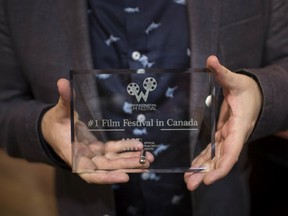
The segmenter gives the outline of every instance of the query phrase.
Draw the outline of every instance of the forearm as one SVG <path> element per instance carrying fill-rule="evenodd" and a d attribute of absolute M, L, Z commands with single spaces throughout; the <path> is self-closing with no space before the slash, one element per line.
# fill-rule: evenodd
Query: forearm
<path fill-rule="evenodd" d="M 287 85 L 288 79 L 288 58 L 282 60 L 282 64 L 272 64 L 268 66 L 262 68 L 256 69 L 246 69 L 247 73 L 251 75 L 256 79 L 259 84 L 263 94 L 263 103 L 261 112 L 256 126 L 252 135 L 249 140 L 251 141 L 265 136 L 273 134 L 278 131 L 288 129 L 288 103 L 287 99 L 288 91 Z"/>
<path fill-rule="evenodd" d="M 24 158 L 31 161 L 45 162 L 51 164 L 52 162 L 44 152 L 40 142 L 38 131 L 38 122 L 41 113 L 49 104 L 35 98 L 26 74 L 19 61 L 15 45 L 11 36 L 7 22 L 6 14 L 4 10 L 5 6 L 4 1 L 0 1 L 0 123 L 1 127 L 0 134 L 0 147 L 4 149 L 12 156 Z"/>
<path fill-rule="evenodd" d="M 15 101 L 11 102 L 3 101 L 1 99 L 0 106 L 0 116 L 1 128 L 0 132 L 1 142 L 1 147 L 5 149 L 8 154 L 15 157 L 19 157 L 24 158 L 30 161 L 44 162 L 45 163 L 51 164 L 52 162 L 45 153 L 40 142 L 38 131 L 38 121 L 40 113 L 44 109 L 45 105 L 34 101 Z"/>
<path fill-rule="evenodd" d="M 244 70 L 250 72 L 258 82 L 263 94 L 263 104 L 262 111 L 260 115 L 254 132 L 251 137 L 251 140 L 273 134 L 280 130 L 284 130 L 288 128 L 288 102 L 287 100 L 288 90 L 287 86 L 288 80 L 288 18 L 287 14 L 288 10 L 288 2 L 280 0 L 271 0 L 271 5 L 267 22 L 267 28 L 263 54 L 262 59 L 262 64 L 261 68 L 248 68 Z"/>

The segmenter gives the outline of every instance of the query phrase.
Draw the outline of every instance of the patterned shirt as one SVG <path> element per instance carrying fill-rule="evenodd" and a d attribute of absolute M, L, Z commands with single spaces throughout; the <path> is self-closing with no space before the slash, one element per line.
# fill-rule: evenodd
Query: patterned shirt
<path fill-rule="evenodd" d="M 91 44 L 95 69 L 128 69 L 151 68 L 189 68 L 189 62 L 190 56 L 187 12 L 186 9 L 186 0 L 89 0 L 89 7 L 88 14 L 90 26 Z M 144 215 L 150 216 L 173 215 L 191 215 L 191 205 L 190 194 L 186 188 L 183 174 L 174 174 L 144 173 L 142 174 L 130 174 L 130 181 L 127 183 L 114 185 L 117 215 L 135 215 L 139 216 Z M 161 157 L 161 155 L 167 155 L 163 158 L 189 163 L 188 157 L 183 157 L 183 152 L 188 152 L 188 146 L 179 149 L 179 143 L 188 141 L 188 134 L 183 134 L 182 138 L 174 137 L 172 133 L 163 142 L 159 148 L 154 151 L 155 157 Z M 108 88 L 111 93 L 121 91 L 123 87 L 117 81 L 106 83 L 102 76 L 101 82 L 98 82 L 99 90 L 103 96 Z M 117 105 L 112 100 L 110 104 L 103 105 L 104 116 L 118 115 L 119 119 L 126 115 L 125 104 L 121 104 L 123 113 L 114 113 L 109 108 Z M 156 140 L 157 136 L 144 127 L 132 132 L 130 132 L 142 136 L 149 136 Z M 160 115 L 165 115 L 165 103 L 160 110 Z M 159 159 L 160 163 L 168 163 L 167 161 Z M 187 84 L 187 80 L 183 80 L 183 86 Z M 170 91 L 177 91 L 176 87 Z M 173 100 L 179 99 L 174 96 Z M 183 114 L 187 111 L 183 109 Z"/>

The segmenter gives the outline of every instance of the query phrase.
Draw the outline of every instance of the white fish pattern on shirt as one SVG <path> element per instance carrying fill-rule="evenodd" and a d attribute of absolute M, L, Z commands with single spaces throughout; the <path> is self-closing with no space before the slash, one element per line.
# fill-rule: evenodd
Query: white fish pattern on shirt
<path fill-rule="evenodd" d="M 118 41 L 121 39 L 112 35 L 110 35 L 110 37 L 106 40 L 105 41 L 106 45 L 109 46 L 113 43 Z"/>
<path fill-rule="evenodd" d="M 132 105 L 129 103 L 125 101 L 123 105 L 123 109 L 124 113 L 132 114 Z"/>
<path fill-rule="evenodd" d="M 174 195 L 172 198 L 171 203 L 174 205 L 176 205 L 180 203 L 180 202 L 183 197 L 183 195 Z"/>
<path fill-rule="evenodd" d="M 156 63 L 154 62 L 149 62 L 149 60 L 147 56 L 146 55 L 142 55 L 139 59 L 138 61 L 142 64 L 144 68 L 150 68 Z"/>
<path fill-rule="evenodd" d="M 166 91 L 165 96 L 168 98 L 173 98 L 174 96 L 174 94 L 175 90 L 179 87 L 176 86 L 174 87 L 168 87 Z"/>
<path fill-rule="evenodd" d="M 168 149 L 169 147 L 170 146 L 165 144 L 161 144 L 154 150 L 153 154 L 156 156 L 158 156 L 158 154 Z"/>
<path fill-rule="evenodd" d="M 145 33 L 148 34 L 152 31 L 158 29 L 161 25 L 161 23 L 157 23 L 153 22 L 146 28 Z"/>
<path fill-rule="evenodd" d="M 191 51 L 188 47 L 187 50 L 187 54 L 186 52 L 187 56 L 191 56 Z"/>
<path fill-rule="evenodd" d="M 103 80 L 107 79 L 112 75 L 110 74 L 99 74 L 97 75 L 96 76 L 96 77 Z"/>
<path fill-rule="evenodd" d="M 128 47 L 128 49 L 140 51 L 140 59 L 132 59 L 137 62 L 136 66 L 144 70 L 155 66 L 158 67 L 162 67 L 161 62 L 163 57 L 171 55 L 166 53 L 162 54 L 160 52 L 160 58 L 140 44 L 140 46 L 137 42 L 135 46 Z M 157 44 L 159 40 L 154 40 L 157 34 L 161 34 L 162 28 L 164 32 L 172 29 L 164 19 L 160 19 L 156 16 L 157 19 L 153 19 L 148 22 L 148 25 L 143 26 L 139 25 L 137 30 L 140 36 L 147 37 L 148 42 L 151 37 Z M 102 40 L 103 45 L 109 52 L 114 49 L 121 48 L 123 42 L 125 46 L 125 38 L 118 31 L 108 31 L 109 33 L 106 39 Z M 134 24 L 134 16 L 136 21 L 142 14 L 142 6 L 134 4 L 132 6 L 127 4 L 127 6 L 120 8 L 121 12 Z M 151 172 L 141 174 L 140 178 L 143 183 L 149 183 L 161 184 L 167 180 L 163 174 L 159 173 L 155 173 Z M 169 151 L 171 151 L 175 148 L 174 143 L 167 144 L 166 141 L 161 142 L 165 142 L 158 145 L 151 153 L 153 153 L 155 157 L 160 157 Z M 184 195 L 177 192 L 172 194 L 170 193 L 166 200 L 171 205 L 176 206 L 180 206 L 184 199 Z M 178 97 L 179 86 L 166 86 L 165 97 L 174 100 Z M 136 136 L 148 137 L 150 130 L 143 127 L 136 127 L 128 132 Z M 132 115 L 134 112 L 132 103 L 127 101 L 122 102 L 122 111 L 126 116 Z M 187 3 L 186 0 L 173 0 L 168 2 L 176 9 L 181 11 Z M 130 204 L 126 210 L 132 215 L 138 215 L 140 210 L 137 205 Z M 183 47 L 181 49 L 180 57 L 191 56 L 191 52 L 189 48 Z M 110 77 L 104 74 L 103 74 L 97 79 L 106 79 Z M 113 186 L 113 189 L 118 189 L 122 187 L 121 185 Z M 133 40 L 139 40 L 136 36 Z M 130 58 L 130 54 L 125 57 Z M 172 51 L 171 56 L 175 55 Z M 167 45 L 163 43 L 163 47 Z M 107 25 L 108 30 L 109 25 Z M 173 63 L 171 63 L 172 67 Z"/>
<path fill-rule="evenodd" d="M 147 129 L 146 128 L 140 129 L 138 128 L 134 128 L 133 130 L 133 134 L 136 135 L 142 135 L 147 134 Z"/>
<path fill-rule="evenodd" d="M 136 13 L 140 12 L 139 7 L 131 8 L 133 7 L 126 7 L 128 8 L 124 8 L 124 11 L 128 13 Z"/>
<path fill-rule="evenodd" d="M 177 4 L 186 5 L 186 0 L 173 0 L 173 2 Z"/>
<path fill-rule="evenodd" d="M 159 181 L 160 180 L 160 176 L 158 176 L 154 173 L 150 172 L 151 173 L 142 173 L 141 178 L 143 178 L 141 179 L 145 181 L 148 180 Z"/>

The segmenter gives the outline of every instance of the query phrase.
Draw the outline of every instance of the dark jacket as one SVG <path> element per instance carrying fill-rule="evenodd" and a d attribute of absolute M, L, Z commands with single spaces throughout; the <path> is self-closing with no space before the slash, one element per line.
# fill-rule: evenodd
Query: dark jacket
<path fill-rule="evenodd" d="M 70 69 L 81 68 L 92 69 L 92 64 L 87 19 L 87 9 L 85 1 L 73 0 L 59 0 L 55 1 L 41 0 L 0 0 L 0 129 L 1 146 L 12 156 L 24 158 L 30 161 L 42 162 L 57 166 L 55 160 L 43 150 L 38 133 L 38 121 L 43 110 L 57 102 L 58 98 L 56 83 L 60 77 L 68 77 Z M 272 134 L 276 131 L 287 127 L 288 117 L 287 113 L 288 101 L 285 97 L 288 93 L 287 83 L 288 77 L 288 1 L 281 0 L 187 0 L 190 27 L 191 57 L 191 66 L 196 67 L 204 67 L 208 56 L 214 54 L 219 57 L 223 65 L 232 70 L 244 70 L 259 81 L 264 97 L 262 111 L 255 129 L 251 137 L 252 140 Z M 109 185 L 89 185 L 67 170 L 57 169 L 57 196 L 61 215 L 114 215 L 113 193 Z M 245 215 L 248 208 L 245 173 L 237 164 L 229 175 L 211 186 L 200 186 L 193 195 L 195 215 Z M 201 84 L 196 83 L 194 87 Z"/>

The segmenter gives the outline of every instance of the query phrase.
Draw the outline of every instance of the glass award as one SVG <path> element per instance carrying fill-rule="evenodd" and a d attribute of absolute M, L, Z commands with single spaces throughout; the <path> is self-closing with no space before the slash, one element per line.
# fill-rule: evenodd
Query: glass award
<path fill-rule="evenodd" d="M 141 172 L 164 172 L 168 173 L 183 172 L 198 172 L 205 171 L 204 167 L 191 167 L 191 162 L 208 145 L 212 145 L 211 158 L 214 158 L 215 112 L 215 86 L 213 76 L 207 69 L 141 69 L 133 70 L 129 69 L 97 70 L 71 70 L 70 75 L 71 95 L 71 132 L 72 154 L 72 170 L 76 173 L 99 172 L 115 170 L 123 170 L 128 173 Z"/>

